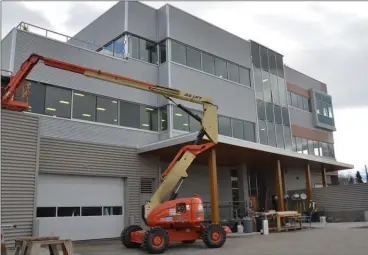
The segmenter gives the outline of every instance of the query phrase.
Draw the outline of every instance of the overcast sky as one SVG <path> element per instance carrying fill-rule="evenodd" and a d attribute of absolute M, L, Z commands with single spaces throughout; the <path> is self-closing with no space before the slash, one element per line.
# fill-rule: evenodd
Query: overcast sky
<path fill-rule="evenodd" d="M 333 98 L 334 109 L 337 130 L 334 134 L 337 160 L 353 164 L 359 170 L 364 168 L 364 164 L 368 164 L 368 78 L 368 2 L 258 2 L 158 2 L 150 1 L 145 3 L 157 9 L 166 3 L 177 7 L 245 39 L 252 39 L 284 55 L 285 64 L 327 84 L 329 93 Z M 15 26 L 21 21 L 25 21 L 52 30 L 72 36 L 116 3 L 114 2 L 8 2 L 2 1 L 2 38 Z"/>

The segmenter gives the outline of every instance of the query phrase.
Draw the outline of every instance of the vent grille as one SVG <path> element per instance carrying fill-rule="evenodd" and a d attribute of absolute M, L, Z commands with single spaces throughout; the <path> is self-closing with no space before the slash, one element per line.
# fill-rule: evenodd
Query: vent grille
<path fill-rule="evenodd" d="M 143 194 L 149 194 L 153 193 L 153 181 L 150 179 L 141 179 L 141 187 L 140 187 L 142 195 Z"/>

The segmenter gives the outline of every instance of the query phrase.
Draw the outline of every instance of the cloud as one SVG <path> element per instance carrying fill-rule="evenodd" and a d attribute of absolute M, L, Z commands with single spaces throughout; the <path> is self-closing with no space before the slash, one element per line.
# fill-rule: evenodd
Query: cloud
<path fill-rule="evenodd" d="M 28 22 L 41 27 L 53 30 L 55 29 L 45 15 L 36 11 L 33 11 L 27 8 L 23 3 L 18 2 L 6 1 L 1 2 L 2 7 L 1 11 L 2 17 L 1 16 L 2 25 L 1 23 L 2 28 L 1 33 L 2 31 L 1 37 L 4 38 L 9 32 L 13 28 L 18 25 L 21 21 Z"/>

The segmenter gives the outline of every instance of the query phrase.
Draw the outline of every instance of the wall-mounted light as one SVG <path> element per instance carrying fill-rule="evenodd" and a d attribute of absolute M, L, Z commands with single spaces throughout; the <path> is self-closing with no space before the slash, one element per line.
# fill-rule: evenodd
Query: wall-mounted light
<path fill-rule="evenodd" d="M 64 104 L 69 104 L 71 102 L 67 101 L 61 100 L 58 102 Z"/>

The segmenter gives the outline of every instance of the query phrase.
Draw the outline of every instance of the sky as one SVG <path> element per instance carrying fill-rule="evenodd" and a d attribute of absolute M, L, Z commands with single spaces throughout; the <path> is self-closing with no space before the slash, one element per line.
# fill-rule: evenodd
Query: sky
<path fill-rule="evenodd" d="M 154 1 L 142 2 L 156 9 L 168 3 L 247 40 L 252 39 L 284 55 L 284 63 L 289 66 L 327 84 L 329 93 L 332 97 L 337 131 L 334 134 L 336 160 L 355 165 L 355 170 L 363 170 L 365 163 L 368 167 L 368 130 L 368 81 L 366 77 L 368 73 L 368 2 L 358 1 L 335 2 L 331 1 L 321 2 L 314 1 L 308 2 L 269 2 L 233 1 L 229 2 L 211 1 L 200 2 L 196 1 L 181 2 L 177 1 L 158 2 Z M 35 2 L 6 2 L 2 1 L 2 38 L 14 27 L 23 21 L 71 36 L 79 31 L 116 3 L 116 1 L 108 2 L 50 2 L 43 1 Z"/>

